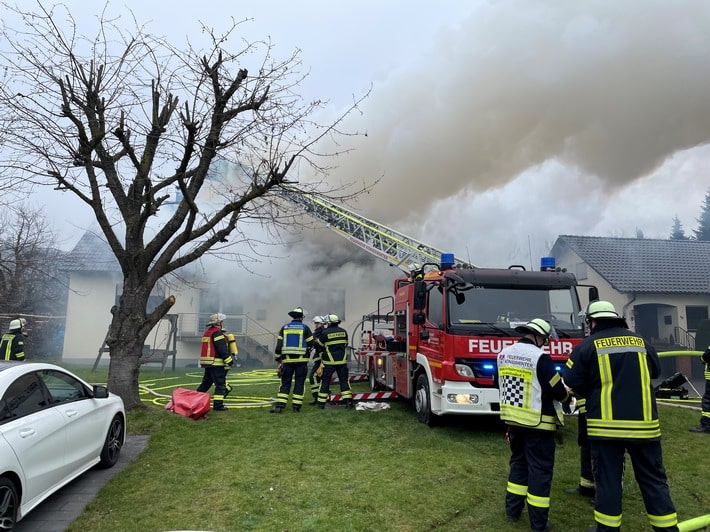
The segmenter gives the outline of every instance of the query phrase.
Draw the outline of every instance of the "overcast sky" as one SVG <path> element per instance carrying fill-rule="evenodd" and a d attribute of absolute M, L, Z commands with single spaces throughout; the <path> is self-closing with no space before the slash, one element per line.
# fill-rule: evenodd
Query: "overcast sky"
<path fill-rule="evenodd" d="M 710 2 L 675 0 L 601 1 L 570 2 L 531 0 L 512 1 L 312 0 L 243 2 L 238 0 L 201 2 L 126 0 L 109 2 L 109 12 L 118 13 L 127 5 L 152 33 L 167 35 L 178 44 L 198 30 L 198 20 L 219 28 L 226 17 L 255 19 L 244 26 L 246 38 L 270 37 L 285 58 L 296 47 L 311 75 L 302 88 L 305 97 L 329 100 L 329 112 L 335 115 L 372 85 L 372 93 L 351 125 L 367 132 L 369 136 L 352 140 L 354 151 L 340 160 L 332 178 L 346 181 L 383 179 L 374 192 L 353 205 L 359 212 L 440 249 L 450 250 L 480 266 L 538 265 L 539 257 L 547 253 L 559 234 L 634 237 L 638 228 L 648 238 L 668 238 L 676 214 L 688 235 L 696 227 L 702 201 L 710 183 L 707 176 L 710 165 Z M 89 221 L 47 202 L 48 211 L 66 236 Z M 66 2 L 83 22 L 100 3 L 72 0 Z"/>

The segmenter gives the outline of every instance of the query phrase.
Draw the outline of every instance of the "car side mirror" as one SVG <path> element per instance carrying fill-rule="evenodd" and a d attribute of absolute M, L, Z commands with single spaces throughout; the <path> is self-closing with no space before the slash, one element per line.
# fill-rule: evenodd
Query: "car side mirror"
<path fill-rule="evenodd" d="M 108 398 L 109 396 L 109 392 L 107 387 L 100 385 L 93 385 L 92 389 L 94 398 L 101 399 Z"/>

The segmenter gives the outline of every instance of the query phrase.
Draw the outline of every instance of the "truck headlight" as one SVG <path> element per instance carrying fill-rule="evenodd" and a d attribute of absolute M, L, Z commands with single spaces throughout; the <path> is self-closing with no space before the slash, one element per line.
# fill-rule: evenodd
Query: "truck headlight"
<path fill-rule="evenodd" d="M 457 374 L 463 377 L 468 377 L 473 378 L 474 376 L 472 369 L 467 365 L 463 364 L 455 364 L 455 370 Z"/>

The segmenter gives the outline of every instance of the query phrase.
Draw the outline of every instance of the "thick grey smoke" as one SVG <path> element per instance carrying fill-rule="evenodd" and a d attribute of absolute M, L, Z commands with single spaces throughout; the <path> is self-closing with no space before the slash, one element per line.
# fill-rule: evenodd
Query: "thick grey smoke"
<path fill-rule="evenodd" d="M 641 2 L 594 1 L 588 2 L 504 1 L 481 3 L 460 27 L 443 32 L 431 52 L 376 83 L 357 125 L 369 134 L 358 142 L 357 150 L 343 160 L 338 175 L 361 178 L 384 176 L 376 191 L 361 205 L 368 216 L 390 223 L 427 211 L 434 201 L 501 187 L 527 171 L 553 160 L 568 168 L 571 174 L 597 177 L 600 186 L 614 191 L 652 172 L 675 152 L 706 143 L 710 137 L 710 106 L 706 105 L 710 82 L 710 2 L 653 0 Z"/>

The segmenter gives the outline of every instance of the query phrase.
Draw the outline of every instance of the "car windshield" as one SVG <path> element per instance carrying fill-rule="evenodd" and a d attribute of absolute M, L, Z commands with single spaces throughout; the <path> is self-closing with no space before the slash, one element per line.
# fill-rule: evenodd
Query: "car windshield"
<path fill-rule="evenodd" d="M 494 325 L 500 328 L 513 328 L 534 318 L 542 318 L 550 322 L 558 329 L 582 330 L 583 325 L 580 315 L 580 309 L 576 294 L 570 287 L 554 288 L 536 286 L 528 288 L 521 287 L 513 289 L 507 288 L 475 287 L 465 292 L 465 298 L 448 297 L 450 325 L 454 326 L 483 324 Z"/>

